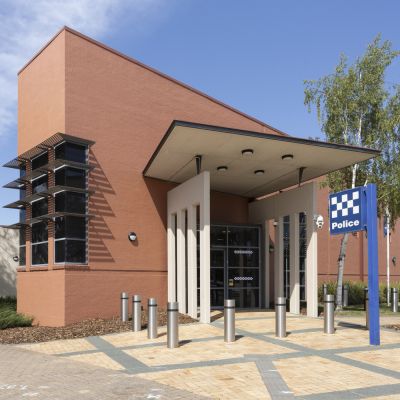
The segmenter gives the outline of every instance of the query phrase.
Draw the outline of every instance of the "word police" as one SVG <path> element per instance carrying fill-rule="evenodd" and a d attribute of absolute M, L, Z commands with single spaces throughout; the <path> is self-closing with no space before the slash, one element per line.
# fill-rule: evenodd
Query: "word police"
<path fill-rule="evenodd" d="M 358 220 L 351 221 L 345 220 L 342 222 L 332 222 L 332 229 L 338 228 L 337 229 L 347 228 L 356 227 L 360 225 L 360 221 Z"/>

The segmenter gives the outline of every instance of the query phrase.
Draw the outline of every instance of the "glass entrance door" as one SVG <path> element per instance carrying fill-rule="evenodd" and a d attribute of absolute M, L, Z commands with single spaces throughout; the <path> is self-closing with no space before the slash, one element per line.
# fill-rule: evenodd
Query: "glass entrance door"
<path fill-rule="evenodd" d="M 224 299 L 235 299 L 237 308 L 258 308 L 260 305 L 260 228 L 257 226 L 240 226 L 212 225 L 211 231 L 211 308 L 222 308 Z"/>

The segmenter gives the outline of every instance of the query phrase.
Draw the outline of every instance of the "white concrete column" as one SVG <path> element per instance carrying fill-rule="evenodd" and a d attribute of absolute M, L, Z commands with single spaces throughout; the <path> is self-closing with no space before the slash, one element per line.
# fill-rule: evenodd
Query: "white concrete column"
<path fill-rule="evenodd" d="M 309 209 L 306 210 L 307 226 L 307 243 L 306 276 L 306 288 L 307 310 L 307 315 L 313 317 L 318 317 L 318 255 L 317 236 L 317 229 L 313 219 L 317 212 L 317 205 L 316 201 L 317 191 L 317 185 L 314 181 L 313 186 L 312 200 Z"/>
<path fill-rule="evenodd" d="M 300 287 L 299 264 L 299 213 L 292 213 L 290 216 L 290 312 L 296 314 L 300 314 Z"/>
<path fill-rule="evenodd" d="M 278 223 L 275 228 L 275 240 L 274 263 L 274 288 L 275 286 L 274 297 L 275 295 L 274 302 L 277 297 L 282 297 L 284 294 L 284 290 L 283 285 L 284 279 L 283 250 L 284 252 L 283 245 L 283 217 L 280 217 L 274 220 Z"/>
<path fill-rule="evenodd" d="M 176 239 L 175 234 L 175 214 L 168 214 L 168 224 L 167 237 L 168 259 L 168 302 L 176 301 L 175 272 L 176 263 L 175 244 Z"/>
<path fill-rule="evenodd" d="M 268 308 L 270 307 L 270 259 L 269 246 L 270 242 L 269 233 L 270 235 L 269 228 L 269 220 L 268 220 L 264 222 L 264 279 L 265 297 L 264 301 L 265 303 L 265 307 Z"/>
<path fill-rule="evenodd" d="M 185 256 L 185 210 L 180 210 L 177 214 L 177 255 L 176 253 L 177 261 L 177 300 L 179 304 L 179 312 L 185 313 L 186 309 L 186 289 L 185 285 L 186 279 Z"/>
<path fill-rule="evenodd" d="M 200 322 L 205 323 L 210 323 L 210 176 L 208 171 L 204 178 L 204 189 L 202 192 L 203 198 L 200 207 Z"/>
<path fill-rule="evenodd" d="M 196 206 L 192 206 L 188 208 L 188 225 L 187 238 L 188 246 L 187 244 L 188 254 L 188 314 L 193 318 L 197 318 L 197 249 L 196 226 Z"/>

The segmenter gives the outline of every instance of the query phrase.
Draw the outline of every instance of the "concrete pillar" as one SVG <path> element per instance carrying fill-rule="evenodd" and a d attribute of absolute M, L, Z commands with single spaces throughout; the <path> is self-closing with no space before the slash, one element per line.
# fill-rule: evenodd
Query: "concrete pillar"
<path fill-rule="evenodd" d="M 269 308 L 270 306 L 270 281 L 269 283 L 270 277 L 270 265 L 269 240 L 270 242 L 269 233 L 269 226 L 270 224 L 268 220 L 264 222 L 264 280 L 265 294 L 264 298 L 265 308 Z"/>
<path fill-rule="evenodd" d="M 314 221 L 314 217 L 317 213 L 316 195 L 317 193 L 317 183 L 313 182 L 313 196 L 310 208 L 306 211 L 307 225 L 307 248 L 306 271 L 306 289 L 307 311 L 307 316 L 314 317 L 318 317 L 318 270 L 317 266 L 318 262 L 318 256 L 317 229 Z"/>
<path fill-rule="evenodd" d="M 296 314 L 300 314 L 300 286 L 299 263 L 299 213 L 294 213 L 290 215 L 290 312 Z"/>
<path fill-rule="evenodd" d="M 284 278 L 283 252 L 283 217 L 280 217 L 275 220 L 277 224 L 275 227 L 275 240 L 274 263 L 274 283 L 275 291 L 274 296 L 275 298 L 284 296 L 284 290 L 283 286 Z"/>
<path fill-rule="evenodd" d="M 187 238 L 188 246 L 187 244 L 188 254 L 188 314 L 193 318 L 197 318 L 197 252 L 196 224 L 196 206 L 192 206 L 188 208 L 188 225 Z"/>
<path fill-rule="evenodd" d="M 175 235 L 176 223 L 176 219 L 175 214 L 171 213 L 168 216 L 167 242 L 168 243 L 167 247 L 168 255 L 168 302 L 176 301 L 175 272 L 176 274 L 175 268 L 176 264 L 175 243 L 176 239 Z"/>
<path fill-rule="evenodd" d="M 185 313 L 186 309 L 186 271 L 185 248 L 186 244 L 185 235 L 185 210 L 180 210 L 177 214 L 177 255 L 176 253 L 177 261 L 177 300 L 179 304 L 179 313 Z"/>

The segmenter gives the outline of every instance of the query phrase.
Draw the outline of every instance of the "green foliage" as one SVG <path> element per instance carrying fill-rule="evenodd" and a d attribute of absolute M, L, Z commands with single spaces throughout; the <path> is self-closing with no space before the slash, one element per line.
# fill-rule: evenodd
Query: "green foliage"
<path fill-rule="evenodd" d="M 31 326 L 33 319 L 22 314 L 16 313 L 16 299 L 12 297 L 5 297 L 0 299 L 0 329 L 3 329 L 17 327 Z"/>
<path fill-rule="evenodd" d="M 393 50 L 390 41 L 382 42 L 379 35 L 368 47 L 366 53 L 356 60 L 354 64 L 349 65 L 346 57 L 342 55 L 334 73 L 317 80 L 305 81 L 305 98 L 304 103 L 311 112 L 311 106 L 315 106 L 319 122 L 327 140 L 331 142 L 376 148 L 382 150 L 382 155 L 374 159 L 329 174 L 325 183 L 333 192 L 362 185 L 366 182 L 377 184 L 378 192 L 378 210 L 380 215 L 388 213 L 393 227 L 395 221 L 400 215 L 400 200 L 397 194 L 400 189 L 400 161 L 398 156 L 399 150 L 400 116 L 400 85 L 389 86 L 385 84 L 385 72 L 392 62 L 400 53 Z"/>
<path fill-rule="evenodd" d="M 349 306 L 354 305 L 364 305 L 364 288 L 367 287 L 367 283 L 360 281 L 346 281 L 343 286 L 349 286 L 348 302 Z M 336 294 L 337 282 L 335 281 L 328 281 L 321 284 L 318 289 L 318 298 L 320 303 L 324 302 L 323 301 L 323 284 L 326 283 L 327 285 L 327 294 Z M 386 298 L 387 288 L 386 283 L 379 283 L 379 300 L 381 304 L 386 304 Z M 396 287 L 400 291 L 400 282 L 391 282 L 391 288 Z"/>

